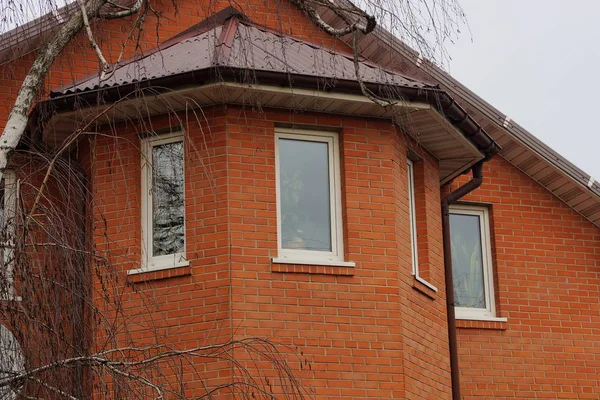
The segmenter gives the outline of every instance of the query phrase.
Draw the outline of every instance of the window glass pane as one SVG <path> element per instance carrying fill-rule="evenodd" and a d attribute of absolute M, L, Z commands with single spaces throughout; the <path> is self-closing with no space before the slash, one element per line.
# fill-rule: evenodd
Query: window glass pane
<path fill-rule="evenodd" d="M 177 142 L 154 146 L 152 150 L 153 180 L 152 184 L 153 236 L 153 256 L 158 256 L 179 253 L 184 251 L 184 191 L 183 158 L 183 142 Z"/>
<path fill-rule="evenodd" d="M 480 217 L 476 215 L 450 214 L 451 245 L 455 303 L 456 307 L 486 308 L 483 268 L 482 247 L 480 232 Z"/>
<path fill-rule="evenodd" d="M 279 157 L 282 245 L 283 249 L 301 249 L 317 251 L 332 251 L 329 167 L 329 154 L 328 143 L 287 139 L 279 139 Z"/>

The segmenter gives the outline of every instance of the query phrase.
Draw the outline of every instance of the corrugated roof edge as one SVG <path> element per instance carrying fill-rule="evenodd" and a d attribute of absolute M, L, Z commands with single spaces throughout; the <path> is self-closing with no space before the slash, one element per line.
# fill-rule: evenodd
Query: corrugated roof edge
<path fill-rule="evenodd" d="M 13 59 L 24 55 L 34 50 L 36 47 L 35 39 L 63 24 L 66 20 L 71 12 L 78 7 L 77 3 L 73 2 L 62 7 L 54 11 L 43 15 L 15 28 L 0 35 L 0 65 L 9 62 Z M 26 42 L 26 46 L 22 48 L 20 53 L 12 54 L 6 58 L 4 56 L 18 45 Z"/>
<path fill-rule="evenodd" d="M 60 26 L 67 21 L 70 14 L 79 8 L 78 2 L 75 0 L 69 4 L 47 13 L 0 35 L 0 65 L 7 63 L 28 53 L 35 50 L 39 45 L 36 40 Z M 126 6 L 134 0 L 122 0 L 120 1 L 113 1 L 113 3 L 119 3 Z M 18 45 L 24 45 L 19 52 L 10 53 L 10 51 L 15 49 Z M 10 56 L 6 57 L 7 53 Z"/>
<path fill-rule="evenodd" d="M 251 22 L 247 16 L 232 7 L 228 7 L 205 19 L 162 43 L 156 47 L 145 52 L 134 56 L 122 61 L 114 67 L 120 68 L 132 63 L 140 61 L 183 41 L 203 34 L 219 26 L 224 26 L 232 21 L 237 21 L 234 25 L 240 24 L 257 29 L 265 33 L 271 34 L 283 39 L 290 39 L 296 42 L 330 54 L 343 57 L 353 63 L 353 58 L 351 54 L 340 53 L 328 48 L 287 35 L 264 26 Z M 98 72 L 83 77 L 71 83 L 50 92 L 51 98 L 74 93 L 80 93 L 89 90 L 118 86 L 118 83 L 89 86 L 84 89 L 78 88 L 85 82 L 98 79 Z M 420 87 L 429 87 L 433 89 L 439 89 L 439 84 L 426 82 L 419 79 L 384 68 L 362 57 L 359 62 L 365 65 L 399 77 Z M 230 31 L 229 41 L 233 41 L 237 28 Z M 227 57 L 214 65 L 225 65 Z M 230 49 L 230 43 L 220 50 Z M 217 43 L 215 49 L 219 48 L 222 43 Z M 146 77 L 135 81 L 146 81 Z M 155 78 L 165 76 L 161 75 Z"/>
<path fill-rule="evenodd" d="M 586 187 L 597 196 L 600 197 L 600 183 L 596 182 L 593 177 L 585 172 L 568 160 L 527 130 L 514 121 L 509 119 L 507 114 L 503 113 L 469 89 L 449 74 L 434 64 L 428 61 L 423 61 L 420 68 L 425 70 L 441 82 L 445 86 L 459 93 L 459 96 L 468 101 L 481 112 L 511 134 L 516 139 L 531 149 L 549 163 L 562 171 L 581 185 Z M 594 179 L 593 185 L 589 186 L 590 179 Z M 507 120 L 511 122 L 503 123 Z M 419 58 L 416 56 L 415 61 Z"/>
<path fill-rule="evenodd" d="M 565 173 L 578 183 L 588 188 L 591 192 L 600 198 L 600 183 L 591 176 L 583 171 L 515 122 L 511 121 L 505 129 L 524 144 L 539 154 L 548 162 Z M 0 35 L 0 66 L 10 60 L 2 60 L 1 54 L 28 40 L 33 47 L 35 38 L 62 24 L 64 20 L 77 6 L 75 2 L 59 8 L 55 13 L 48 13 L 14 29 Z M 440 68 L 424 59 L 421 65 L 427 68 L 429 73 L 437 77 L 449 87 L 464 92 L 464 98 L 480 108 L 480 111 L 486 114 L 501 126 L 507 116 L 488 103 Z M 378 26 L 374 33 L 377 37 L 385 42 L 392 39 L 391 47 L 416 63 L 419 58 L 419 53 L 410 48 L 396 38 L 388 31 Z M 22 54 L 15 55 L 15 57 L 21 56 L 34 49 L 26 46 L 22 50 Z M 346 0 L 341 0 L 349 6 L 357 8 L 350 2 Z"/>
<path fill-rule="evenodd" d="M 600 198 L 600 184 L 590 175 L 586 173 L 525 129 L 512 120 L 506 127 L 504 123 L 508 116 L 501 112 L 473 92 L 441 68 L 425 59 L 422 59 L 419 53 L 398 39 L 390 32 L 378 25 L 373 33 L 380 42 L 390 47 L 392 51 L 396 52 L 402 57 L 413 62 L 442 85 L 446 87 L 450 93 L 455 94 L 468 102 L 510 134 L 517 140 L 537 154 L 548 163 L 561 171 L 576 183 L 585 187 L 596 196 Z M 339 13 L 331 14 L 322 16 L 326 22 L 336 24 L 335 18 L 340 18 Z M 334 0 L 343 6 L 358 9 L 350 0 Z"/>

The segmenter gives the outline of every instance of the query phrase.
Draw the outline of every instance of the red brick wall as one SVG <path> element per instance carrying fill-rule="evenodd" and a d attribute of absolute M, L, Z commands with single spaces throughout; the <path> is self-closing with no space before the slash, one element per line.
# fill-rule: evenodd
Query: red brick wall
<path fill-rule="evenodd" d="M 91 147 L 91 171 L 94 202 L 94 243 L 107 258 L 109 266 L 103 271 L 104 279 L 96 276 L 95 295 L 96 305 L 110 322 L 113 316 L 116 322 L 108 325 L 109 331 L 105 333 L 106 323 L 97 323 L 95 345 L 97 349 L 125 346 L 138 347 L 160 345 L 165 349 L 188 349 L 226 342 L 232 337 L 230 318 L 230 268 L 227 208 L 227 189 L 226 121 L 220 109 L 205 109 L 206 120 L 189 122 L 185 129 L 186 254 L 192 266 L 169 271 L 127 276 L 127 271 L 141 268 L 141 171 L 140 136 L 148 125 L 119 125 L 102 137 L 95 138 Z M 155 378 L 162 383 L 168 382 L 174 391 L 192 397 L 205 394 L 201 381 L 211 387 L 230 381 L 231 365 L 223 360 L 193 358 L 188 361 L 179 361 L 161 366 L 161 373 Z M 153 121 L 154 128 L 177 125 L 179 121 L 174 119 L 158 118 Z M 106 298 L 106 285 L 112 285 Z M 185 379 L 185 385 L 179 386 L 180 379 Z"/>
<path fill-rule="evenodd" d="M 231 244 L 232 248 L 232 313 L 238 334 L 267 336 L 300 349 L 311 367 L 308 383 L 316 392 L 317 398 L 444 398 L 449 391 L 449 374 L 443 289 L 439 229 L 421 232 L 430 237 L 430 260 L 434 283 L 443 290 L 433 294 L 414 289 L 411 271 L 406 164 L 407 144 L 388 122 L 268 111 L 265 115 L 230 108 L 228 115 L 229 140 Z M 354 269 L 308 267 L 296 268 L 270 262 L 277 254 L 277 244 L 274 130 L 277 124 L 334 129 L 340 133 L 342 182 L 346 260 L 357 262 Z M 427 192 L 423 197 L 423 209 L 437 212 L 427 219 L 439 222 L 439 207 L 434 204 L 439 195 L 436 166 L 426 159 L 423 180 L 427 180 Z"/>
<path fill-rule="evenodd" d="M 58 160 L 50 175 L 46 176 L 46 170 L 39 167 L 46 163 L 49 156 L 18 151 L 10 158 L 9 169 L 14 171 L 19 183 L 15 185 L 16 195 L 16 214 L 12 220 L 15 236 L 10 240 L 14 244 L 11 265 L 14 281 L 12 290 L 6 285 L 4 268 L 8 259 L 4 242 L 2 246 L 2 297 L 0 301 L 0 323 L 8 327 L 18 340 L 22 350 L 26 367 L 30 369 L 56 361 L 73 357 L 85 344 L 78 340 L 85 324 L 80 301 L 86 294 L 77 288 L 81 278 L 79 253 L 70 251 L 84 232 L 80 230 L 81 214 L 85 204 L 80 185 L 79 175 L 68 167 L 64 160 Z M 77 387 L 76 379 L 78 367 L 67 372 L 59 367 L 44 374 L 45 382 L 70 392 Z M 51 397 L 55 394 L 30 380 L 24 380 L 23 393 Z M 35 211 L 31 210 L 35 203 Z"/>
<path fill-rule="evenodd" d="M 119 137 L 96 137 L 78 157 L 87 161 L 95 203 L 93 239 L 116 266 L 117 294 L 122 294 L 123 310 L 103 309 L 109 316 L 121 311 L 128 328 L 113 338 L 99 334 L 95 345 L 164 343 L 187 348 L 232 337 L 262 336 L 291 347 L 290 355 L 301 351 L 302 377 L 318 398 L 449 398 L 450 383 L 446 327 L 439 203 L 440 199 L 436 162 L 425 153 L 415 167 L 419 256 L 422 277 L 440 289 L 437 293 L 412 279 L 406 180 L 407 141 L 388 122 L 266 110 L 265 114 L 233 107 L 206 110 L 208 122 L 186 124 L 186 210 L 188 253 L 192 268 L 173 278 L 156 274 L 146 282 L 126 282 L 125 271 L 139 266 L 141 244 L 139 132 L 146 128 L 132 124 L 115 127 Z M 509 318 L 507 323 L 459 323 L 459 347 L 464 398 L 596 398 L 600 395 L 598 335 L 600 319 L 598 264 L 600 231 L 502 159 L 498 157 L 486 165 L 484 186 L 465 200 L 491 204 L 492 238 L 498 315 Z M 275 187 L 274 128 L 278 124 L 334 129 L 340 133 L 345 247 L 346 259 L 357 263 L 355 268 L 319 268 L 273 265 L 269 259 L 277 254 Z M 346 47 L 320 31 L 287 2 L 257 1 L 234 5 L 259 24 L 344 51 Z M 211 1 L 204 9 L 191 0 L 180 2 L 177 14 L 167 0 L 161 7 L 164 16 L 158 38 L 154 32 L 155 20 L 149 19 L 140 45 L 147 50 L 231 3 Z M 46 92 L 97 70 L 97 61 L 84 38 L 78 38 L 56 63 L 46 81 Z M 0 68 L 0 129 L 4 125 L 21 80 L 33 58 L 26 56 Z M 233 375 L 225 362 L 196 365 L 202 376 L 185 369 L 187 396 L 203 394 L 199 379 L 224 383 Z M 114 61 L 131 20 L 98 23 L 100 43 Z M 152 123 L 166 126 L 174 121 L 156 120 Z M 175 369 L 165 379 L 175 382 Z"/>
<path fill-rule="evenodd" d="M 596 399 L 600 396 L 600 355 L 599 344 L 600 322 L 600 300 L 598 295 L 600 288 L 600 230 L 499 156 L 485 166 L 483 186 L 464 200 L 491 204 L 490 208 L 497 309 L 499 316 L 508 318 L 508 322 L 501 324 L 487 324 L 496 329 L 459 328 L 459 346 L 462 392 L 465 399 L 478 398 L 541 398 Z M 462 325 L 481 326 L 483 324 L 474 323 Z"/>
<path fill-rule="evenodd" d="M 232 6 L 245 14 L 256 24 L 266 26 L 276 31 L 291 35 L 318 45 L 324 45 L 340 51 L 349 53 L 348 47 L 342 42 L 325 33 L 308 20 L 301 11 L 287 1 L 271 0 L 252 0 L 240 2 L 232 2 L 225 0 L 202 2 L 190 0 L 178 0 L 176 10 L 171 0 L 158 0 L 153 2 L 154 8 L 162 15 L 159 21 L 151 11 L 146 18 L 141 36 L 127 41 L 136 16 L 115 20 L 98 20 L 94 22 L 95 37 L 108 61 L 112 63 L 117 61 L 124 42 L 126 43 L 123 61 L 137 53 L 146 52 L 179 33 L 204 20 L 209 16 L 227 7 Z M 92 49 L 86 35 L 82 31 L 65 49 L 53 65 L 44 82 L 41 99 L 51 91 L 72 83 L 73 81 L 98 72 L 99 66 L 98 58 Z M 33 53 L 0 66 L 0 130 L 3 129 L 23 79 L 26 75 L 34 59 Z"/>

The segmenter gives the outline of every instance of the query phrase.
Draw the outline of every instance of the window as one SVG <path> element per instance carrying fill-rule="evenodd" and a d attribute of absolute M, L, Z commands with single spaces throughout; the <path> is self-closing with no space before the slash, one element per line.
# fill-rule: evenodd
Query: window
<path fill-rule="evenodd" d="M 416 226 L 416 205 L 414 189 L 415 189 L 414 182 L 414 166 L 412 161 L 408 160 L 407 161 L 408 189 L 410 234 L 411 238 L 412 262 L 413 275 L 419 277 L 418 260 L 417 231 Z"/>
<path fill-rule="evenodd" d="M 412 261 L 412 269 L 415 279 L 435 292 L 439 291 L 436 287 L 421 277 L 419 272 L 418 249 L 417 234 L 416 211 L 415 186 L 414 179 L 414 163 L 409 159 L 407 159 L 407 170 L 409 210 L 409 219 L 411 243 Z"/>
<path fill-rule="evenodd" d="M 17 201 L 17 181 L 15 172 L 7 169 L 4 173 L 4 184 L 0 189 L 0 244 L 0 270 L 1 276 L 0 283 L 0 298 L 5 299 L 16 299 L 14 291 L 14 276 L 13 272 L 14 256 L 14 243 L 16 231 L 15 221 Z"/>
<path fill-rule="evenodd" d="M 467 206 L 460 205 L 451 207 L 450 212 L 450 229 L 454 292 L 456 312 L 457 318 L 476 319 L 482 319 L 495 317 L 491 252 L 488 209 L 483 207 Z"/>
<path fill-rule="evenodd" d="M 143 262 L 141 271 L 162 269 L 183 266 L 188 264 L 185 258 L 185 215 L 184 192 L 184 145 L 182 133 L 142 139 L 142 148 L 143 152 L 142 165 L 142 252 Z"/>
<path fill-rule="evenodd" d="M 414 190 L 414 170 L 412 161 L 408 160 L 407 161 L 408 188 L 409 206 L 409 215 L 410 231 L 411 241 L 412 259 L 412 263 L 413 275 L 418 276 L 418 253 L 417 242 L 416 219 L 416 212 L 415 208 L 416 206 Z"/>
<path fill-rule="evenodd" d="M 279 258 L 275 262 L 330 264 L 342 264 L 343 254 L 340 177 L 338 139 L 336 133 L 289 130 L 281 129 L 276 132 L 276 166 Z"/>

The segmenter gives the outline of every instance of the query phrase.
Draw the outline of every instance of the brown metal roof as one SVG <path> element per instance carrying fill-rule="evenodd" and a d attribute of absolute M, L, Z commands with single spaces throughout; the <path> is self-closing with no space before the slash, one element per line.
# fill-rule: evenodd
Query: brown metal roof
<path fill-rule="evenodd" d="M 217 26 L 205 32 L 192 36 L 184 35 L 180 41 L 168 41 L 169 45 L 160 47 L 142 58 L 130 60 L 117 67 L 114 73 L 100 83 L 98 73 L 51 93 L 52 97 L 118 86 L 181 74 L 219 66 L 252 71 L 263 71 L 321 78 L 331 80 L 356 80 L 354 64 L 352 56 L 336 52 L 244 22 L 237 18 L 229 18 L 223 26 Z M 364 60 L 358 64 L 363 82 L 420 89 L 435 89 L 435 86 L 395 73 L 383 69 L 377 65 Z"/>
<path fill-rule="evenodd" d="M 0 65 L 4 64 L 31 52 L 34 51 L 46 43 L 51 36 L 61 25 L 67 21 L 71 14 L 79 10 L 79 4 L 76 0 L 45 14 L 26 23 L 22 24 L 11 30 L 0 34 Z M 133 5 L 135 0 L 116 0 L 111 3 L 126 7 Z M 115 5 L 108 4 L 103 7 L 108 11 L 113 11 L 117 9 Z"/>
<path fill-rule="evenodd" d="M 420 54 L 409 47 L 388 31 L 378 26 L 372 34 L 360 38 L 358 45 L 362 56 L 392 71 L 397 70 L 416 78 L 428 80 L 439 84 L 441 89 L 453 96 L 460 105 L 481 124 L 504 149 L 499 154 L 551 192 L 584 217 L 600 227 L 600 183 L 555 151 L 532 134 L 474 93 L 442 69 L 422 58 Z M 345 26 L 356 17 L 351 14 L 344 15 L 340 12 L 333 12 L 330 8 L 322 6 L 319 10 L 324 21 L 335 27 Z M 355 7 L 349 0 L 332 0 L 343 9 L 351 9 Z M 341 38 L 350 45 L 352 37 Z"/>
<path fill-rule="evenodd" d="M 39 106 L 52 108 L 54 112 L 68 112 L 74 109 L 118 100 L 131 93 L 150 87 L 153 92 L 178 90 L 192 86 L 200 87 L 211 82 L 230 81 L 252 84 L 265 84 L 339 92 L 364 94 L 357 80 L 353 55 L 340 53 L 252 24 L 243 16 L 233 9 L 227 9 L 217 14 L 225 18 L 222 25 L 214 26 L 219 18 L 212 18 L 211 23 L 202 22 L 169 40 L 147 55 L 130 60 L 118 65 L 112 74 L 101 80 L 97 73 L 51 93 L 52 100 Z M 387 98 L 394 102 L 419 102 L 429 104 L 477 150 L 480 158 L 488 157 L 496 153 L 499 148 L 492 138 L 449 96 L 436 86 L 397 73 L 393 73 L 365 60 L 360 60 L 358 64 L 361 80 L 371 91 Z M 471 156 L 461 162 L 467 166 L 475 161 Z M 445 179 L 463 171 L 452 170 L 451 174 L 444 175 Z"/>
<path fill-rule="evenodd" d="M 411 76 L 429 79 L 440 84 L 442 89 L 455 96 L 460 105 L 475 116 L 489 130 L 496 141 L 505 148 L 501 155 L 564 201 L 575 210 L 600 227 L 600 183 L 560 155 L 530 133 L 472 92 L 440 68 L 421 59 L 418 53 L 408 47 L 389 32 L 378 26 L 375 32 L 360 39 L 359 46 L 362 55 L 371 61 L 393 70 L 409 71 L 405 68 L 406 63 L 413 65 L 410 69 Z M 0 65 L 34 50 L 45 41 L 52 31 L 62 24 L 75 6 L 74 2 L 53 13 L 49 13 L 0 36 Z M 320 11 L 324 20 L 333 26 L 343 25 L 354 17 L 349 13 L 344 19 L 341 12 L 322 7 Z M 355 7 L 349 0 L 330 0 L 346 7 Z M 513 144 L 523 150 L 517 155 L 508 151 Z M 559 176 L 549 184 L 549 176 Z M 566 196 L 564 194 L 578 192 L 575 196 Z M 130 79 L 137 79 L 134 73 Z"/>

